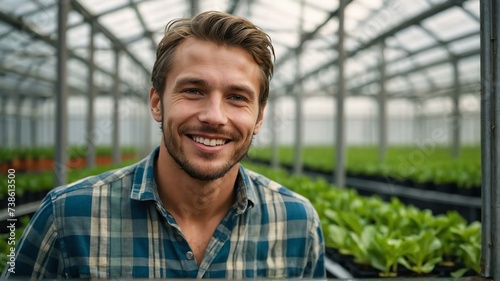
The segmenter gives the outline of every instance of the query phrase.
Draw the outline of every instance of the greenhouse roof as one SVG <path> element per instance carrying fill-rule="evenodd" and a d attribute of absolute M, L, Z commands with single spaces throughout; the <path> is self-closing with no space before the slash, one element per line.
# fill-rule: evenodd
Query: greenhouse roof
<path fill-rule="evenodd" d="M 113 85 L 115 53 L 119 49 L 121 90 L 125 94 L 146 97 L 150 85 L 149 74 L 155 59 L 155 48 L 163 34 L 165 26 L 172 19 L 207 10 L 218 10 L 246 17 L 267 32 L 273 40 L 276 52 L 276 69 L 271 85 L 272 96 L 291 95 L 301 92 L 305 96 L 335 96 L 338 84 L 339 1 L 307 0 L 279 0 L 275 1 L 253 0 L 190 0 L 76 0 L 71 2 L 71 8 L 68 16 L 67 43 L 69 54 L 67 77 L 70 95 L 86 94 L 88 87 L 88 66 L 91 26 L 95 27 L 95 47 L 94 58 L 97 69 L 94 80 L 100 95 L 109 94 Z M 480 81 L 480 43 L 479 0 L 420 0 L 410 1 L 388 0 L 347 0 L 344 25 L 345 33 L 344 48 L 347 58 L 345 65 L 346 95 L 376 96 L 380 90 L 381 72 L 386 80 L 384 86 L 388 97 L 419 99 L 447 95 L 457 87 L 464 93 L 478 93 Z M 57 18 L 59 0 L 1 0 L 0 6 L 0 94 L 5 97 L 35 97 L 43 99 L 52 97 L 57 76 Z"/>

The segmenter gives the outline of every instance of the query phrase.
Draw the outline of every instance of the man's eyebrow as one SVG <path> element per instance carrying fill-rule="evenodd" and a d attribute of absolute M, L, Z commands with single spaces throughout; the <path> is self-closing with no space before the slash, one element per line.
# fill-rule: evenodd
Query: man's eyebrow
<path fill-rule="evenodd" d="M 209 83 L 205 80 L 197 78 L 187 77 L 185 78 L 178 79 L 175 83 L 175 86 L 181 86 L 185 85 L 190 84 L 201 86 L 207 86 L 208 84 Z"/>
<path fill-rule="evenodd" d="M 229 85 L 229 89 L 233 91 L 242 92 L 244 92 L 252 96 L 254 96 L 257 94 L 252 88 L 247 86 L 248 85 L 240 84 L 231 84 L 233 85 Z"/>

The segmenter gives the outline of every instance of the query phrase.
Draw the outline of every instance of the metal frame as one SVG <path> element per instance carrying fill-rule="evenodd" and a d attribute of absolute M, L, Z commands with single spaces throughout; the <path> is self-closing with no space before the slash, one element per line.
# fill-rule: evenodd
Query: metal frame
<path fill-rule="evenodd" d="M 480 18 L 466 9 L 462 11 L 481 24 L 481 47 L 457 55 L 451 50 L 450 45 L 477 36 L 477 32 L 467 33 L 446 41 L 440 40 L 437 34 L 421 25 L 425 21 L 451 8 L 461 7 L 470 0 L 449 0 L 435 4 L 429 0 L 429 9 L 423 11 L 349 50 L 345 48 L 344 15 L 345 8 L 356 1 L 342 0 L 338 8 L 324 12 L 324 18 L 308 31 L 303 31 L 296 45 L 288 45 L 283 55 L 279 56 L 275 65 L 276 69 L 293 64 L 296 59 L 297 76 L 277 77 L 273 81 L 274 89 L 283 89 L 269 103 L 269 110 L 273 109 L 279 96 L 293 95 L 297 97 L 296 145 L 295 150 L 296 156 L 295 171 L 300 173 L 302 162 L 301 154 L 302 108 L 303 100 L 315 94 L 336 97 L 337 116 L 334 130 L 336 134 L 336 162 L 338 166 L 333 176 L 339 188 L 345 186 L 345 131 L 344 102 L 347 95 L 366 95 L 366 88 L 375 84 L 380 85 L 379 101 L 380 149 L 380 159 L 384 158 L 387 141 L 386 100 L 398 98 L 415 99 L 449 96 L 454 103 L 452 150 L 453 155 L 458 155 L 460 128 L 459 98 L 469 90 L 477 87 L 476 81 L 461 81 L 458 65 L 463 58 L 481 55 L 482 137 L 483 194 L 492 196 L 483 196 L 483 245 L 484 275 L 500 279 L 500 212 L 494 207 L 499 205 L 497 191 L 499 168 L 498 142 L 500 138 L 494 128 L 498 121 L 497 110 L 500 106 L 496 93 L 499 80 L 499 62 L 498 53 L 491 51 L 498 48 L 496 41 L 499 36 L 499 4 L 492 0 L 480 0 Z M 41 52 L 30 53 L 30 47 L 24 47 L 20 50 L 5 50 L 5 56 L 13 52 L 37 58 L 37 62 L 21 69 L 3 63 L 6 57 L 0 57 L 0 71 L 10 85 L 0 85 L 2 128 L 6 128 L 7 102 L 14 98 L 21 100 L 31 99 L 33 106 L 49 98 L 57 97 L 57 104 L 55 146 L 57 163 L 63 163 L 56 167 L 56 186 L 65 183 L 66 172 L 64 163 L 66 158 L 67 110 L 66 105 L 69 93 L 87 96 L 89 105 L 93 104 L 97 95 L 114 96 L 113 127 L 113 142 L 119 145 L 119 100 L 125 96 L 133 96 L 147 104 L 147 95 L 126 79 L 119 72 L 119 58 L 128 58 L 141 75 L 149 76 L 150 70 L 129 47 L 129 43 L 145 40 L 151 52 L 156 48 L 153 30 L 148 29 L 145 16 L 140 13 L 139 5 L 143 3 L 131 0 L 125 4 L 93 14 L 77 1 L 61 1 L 45 6 L 39 1 L 33 1 L 39 9 L 60 8 L 58 40 L 49 35 L 41 33 L 24 19 L 39 13 L 38 9 L 29 10 L 21 17 L 16 17 L 5 11 L 0 10 L 0 21 L 11 29 L 0 34 L 0 41 L 14 32 L 23 32 L 32 40 L 42 42 L 58 51 L 57 68 L 54 77 L 42 74 L 43 67 L 51 61 Z M 93 40 L 88 47 L 89 57 L 82 56 L 76 49 L 68 50 L 64 40 L 66 32 L 83 25 L 91 26 L 91 34 L 101 34 L 111 42 L 111 50 L 115 55 L 115 70 L 108 70 L 98 66 L 94 61 L 94 54 L 98 48 Z M 340 56 L 325 61 L 307 72 L 301 70 L 301 58 L 308 43 L 317 39 L 333 20 L 339 22 L 339 33 L 323 39 L 329 42 L 333 37 L 338 39 L 337 44 L 324 51 L 337 52 Z M 103 25 L 99 23 L 98 19 L 124 9 L 132 9 L 143 32 L 125 39 L 120 39 Z M 381 74 L 362 83 L 349 84 L 358 72 L 347 77 L 345 69 L 346 62 L 364 52 L 377 50 L 381 57 L 380 62 L 362 71 Z M 389 59 L 383 55 L 384 50 L 399 48 L 412 60 L 420 54 L 439 48 L 444 49 L 449 56 L 434 60 L 424 65 L 413 64 L 406 70 L 399 73 L 388 73 L 387 68 L 409 58 L 405 57 Z M 433 39 L 434 44 L 412 51 L 399 46 L 391 45 L 388 39 L 411 27 L 418 27 Z M 81 89 L 77 86 L 69 84 L 66 75 L 68 58 L 88 65 L 88 89 Z M 445 86 L 434 84 L 432 77 L 424 71 L 435 66 L 450 64 L 454 71 L 453 84 Z M 93 106 L 89 106 L 87 114 L 87 146 L 90 152 L 86 157 L 90 167 L 94 163 L 92 133 L 94 129 Z M 337 76 L 318 84 L 317 89 L 305 89 L 303 85 L 334 68 L 338 69 Z M 404 92 L 387 90 L 386 84 L 397 76 L 407 80 L 410 87 Z M 410 83 L 408 76 L 421 71 L 431 86 L 424 89 Z M 236 13 L 242 5 L 255 6 L 259 1 L 245 1 L 235 0 L 228 3 L 226 12 Z M 99 88 L 93 76 L 100 72 L 114 81 L 111 89 Z M 186 13 L 193 14 L 200 11 L 202 2 L 196 0 L 186 1 Z M 277 132 L 272 131 L 273 166 L 279 166 L 277 154 Z M 83 22 L 68 24 L 67 17 L 71 11 L 83 17 Z M 35 120 L 32 115 L 31 143 L 36 143 L 36 129 Z M 302 4 L 319 12 L 322 8 L 302 0 Z M 145 130 L 150 138 L 151 122 L 146 122 Z M 119 150 L 114 149 L 113 156 L 115 163 L 119 158 Z M 426 89 L 434 91 L 433 95 L 425 94 Z M 18 104 L 18 121 L 22 104 Z M 36 83 L 37 91 L 29 90 Z M 56 94 L 51 91 L 51 86 L 55 86 Z M 1 140 L 8 139 L 4 133 Z M 377 12 L 372 10 L 370 16 Z"/>
<path fill-rule="evenodd" d="M 481 135 L 482 181 L 482 213 L 482 262 L 484 265 L 482 272 L 483 276 L 492 278 L 495 280 L 500 280 L 500 207 L 499 187 L 500 166 L 498 161 L 500 160 L 500 136 L 496 124 L 500 123 L 500 99 L 497 88 L 500 82 L 500 54 L 494 50 L 498 49 L 498 38 L 500 38 L 500 3 L 497 1 L 485 0 L 481 0 L 481 77 Z"/>

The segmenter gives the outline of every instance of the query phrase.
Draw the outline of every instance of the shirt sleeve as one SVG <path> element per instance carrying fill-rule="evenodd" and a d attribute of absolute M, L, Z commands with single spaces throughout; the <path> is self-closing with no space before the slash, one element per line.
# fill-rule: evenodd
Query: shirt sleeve
<path fill-rule="evenodd" d="M 32 279 L 51 278 L 59 278 L 64 277 L 61 272 L 63 260 L 61 256 L 60 245 L 58 242 L 58 236 L 53 209 L 55 208 L 49 194 L 42 202 L 39 208 L 26 227 L 19 241 L 16 245 L 16 255 L 12 266 L 6 266 L 1 278 L 28 277 Z"/>
<path fill-rule="evenodd" d="M 309 276 L 305 276 L 303 277 L 316 278 L 326 278 L 325 259 L 325 249 L 324 238 L 319 217 L 316 211 L 313 211 L 315 215 L 313 221 L 314 222 L 311 233 L 311 244 L 309 254 L 308 254 L 306 267 L 310 274 Z"/>

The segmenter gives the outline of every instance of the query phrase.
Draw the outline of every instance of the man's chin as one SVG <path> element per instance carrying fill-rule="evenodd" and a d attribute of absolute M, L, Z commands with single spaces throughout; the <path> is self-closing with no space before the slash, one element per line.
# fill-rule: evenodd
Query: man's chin
<path fill-rule="evenodd" d="M 210 164 L 205 164 L 207 165 L 195 167 L 190 165 L 188 166 L 181 167 L 189 176 L 195 179 L 202 181 L 212 181 L 224 177 L 235 165 L 220 165 L 216 167 Z"/>
<path fill-rule="evenodd" d="M 195 171 L 186 171 L 187 174 L 192 178 L 197 180 L 202 181 L 208 182 L 216 180 L 223 177 L 227 172 L 226 173 L 216 172 L 211 173 Z"/>

